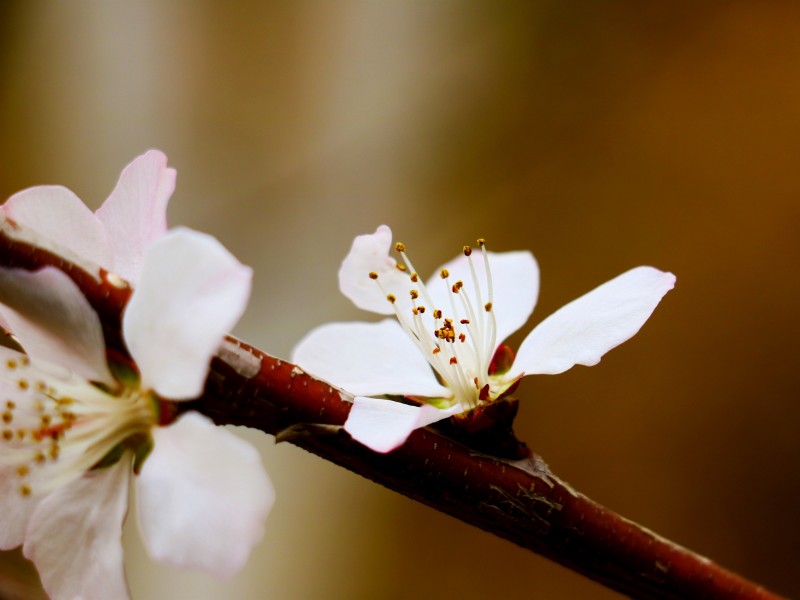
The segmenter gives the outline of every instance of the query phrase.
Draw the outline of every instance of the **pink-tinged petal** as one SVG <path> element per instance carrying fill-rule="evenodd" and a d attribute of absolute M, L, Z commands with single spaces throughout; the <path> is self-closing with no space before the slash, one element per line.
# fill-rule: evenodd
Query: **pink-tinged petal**
<path fill-rule="evenodd" d="M 99 318 L 75 283 L 63 272 L 53 267 L 47 267 L 35 272 L 18 269 L 0 268 L 0 303 L 4 304 L 3 313 L 15 335 L 33 360 L 44 361 L 67 369 L 88 380 L 111 384 L 115 381 L 108 369 L 105 356 L 105 343 Z"/>
<path fill-rule="evenodd" d="M 7 217 L 17 223 L 33 230 L 62 247 L 100 266 L 110 268 L 113 260 L 111 246 L 103 224 L 72 191 L 61 186 L 39 186 L 24 190 L 12 196 L 2 207 Z"/>
<path fill-rule="evenodd" d="M 377 323 L 330 323 L 312 330 L 294 349 L 292 361 L 309 373 L 355 395 L 370 394 L 374 395 L 391 394 L 436 397 L 449 397 L 452 392 L 438 383 L 433 371 L 419 350 L 394 319 L 387 319 Z"/>
<path fill-rule="evenodd" d="M 151 150 L 133 160 L 122 172 L 115 189 L 96 213 L 108 232 L 114 255 L 113 269 L 127 280 L 137 282 L 147 248 L 167 230 L 166 210 L 168 202 L 175 188 L 176 170 L 167 167 L 167 158 L 161 151 Z"/>
<path fill-rule="evenodd" d="M 36 565 L 44 587 L 52 599 L 108 600 L 129 598 L 124 572 L 121 540 L 122 526 L 127 510 L 130 461 L 126 456 L 114 466 L 90 472 L 69 484 L 54 491 L 40 503 L 30 520 L 23 551 Z"/>
<path fill-rule="evenodd" d="M 358 307 L 362 309 L 385 315 L 394 314 L 394 308 L 386 299 L 388 293 L 394 294 L 401 303 L 405 302 L 410 288 L 408 274 L 398 271 L 396 260 L 389 255 L 392 250 L 392 231 L 387 225 L 380 225 L 375 233 L 357 236 L 354 240 L 350 251 L 342 263 L 338 274 L 340 291 Z M 370 278 L 371 271 L 378 274 L 379 282 Z"/>
<path fill-rule="evenodd" d="M 522 343 L 509 375 L 513 376 L 523 372 L 527 374 L 555 374 L 563 372 L 577 364 L 589 366 L 597 364 L 606 352 L 632 337 L 648 319 L 663 296 L 674 287 L 675 276 L 650 267 L 637 267 L 618 276 L 561 308 L 538 325 Z"/>
<path fill-rule="evenodd" d="M 38 505 L 40 499 L 30 496 L 23 496 L 20 492 L 22 481 L 14 467 L 1 467 L 0 472 L 0 550 L 8 550 L 19 546 L 23 543 L 27 526 L 30 518 Z"/>
<path fill-rule="evenodd" d="M 387 453 L 403 445 L 410 434 L 417 429 L 450 417 L 463 411 L 459 404 L 447 409 L 439 409 L 430 405 L 412 406 L 389 400 L 358 396 L 355 399 L 344 428 L 354 439 L 376 452 Z"/>
<path fill-rule="evenodd" d="M 178 227 L 155 242 L 147 253 L 139 283 L 123 315 L 123 330 L 126 343 L 140 370 L 143 387 L 154 390 L 164 397 L 176 400 L 194 398 L 201 394 L 211 359 L 221 344 L 223 337 L 238 320 L 244 310 L 249 296 L 252 270 L 242 265 L 213 237 Z"/>
<path fill-rule="evenodd" d="M 219 577 L 229 577 L 244 565 L 251 550 L 263 538 L 264 522 L 274 502 L 274 491 L 255 448 L 229 431 L 216 426 L 208 419 L 195 412 L 188 412 L 171 426 L 153 430 L 154 447 L 137 480 L 137 516 L 144 544 L 153 558 L 184 568 L 202 569 Z"/>
<path fill-rule="evenodd" d="M 527 251 L 498 252 L 488 252 L 493 291 L 492 308 L 497 322 L 496 347 L 526 323 L 534 308 L 538 297 L 539 287 L 539 270 L 537 262 L 531 253 Z M 474 249 L 471 256 L 481 290 L 479 302 L 469 264 L 470 259 L 462 254 L 453 260 L 441 266 L 427 282 L 428 290 L 437 306 L 447 315 L 451 312 L 449 298 L 452 294 L 445 282 L 440 276 L 442 269 L 449 271 L 449 281 L 451 286 L 460 280 L 465 285 L 461 294 L 465 291 L 475 304 L 475 310 L 485 313 L 485 304 L 489 301 L 485 262 L 480 249 Z M 461 304 L 454 298 L 459 311 L 463 310 Z"/>

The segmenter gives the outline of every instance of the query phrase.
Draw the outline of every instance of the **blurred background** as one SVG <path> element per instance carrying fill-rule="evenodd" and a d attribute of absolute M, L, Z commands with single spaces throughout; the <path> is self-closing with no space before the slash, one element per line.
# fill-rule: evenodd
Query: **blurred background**
<path fill-rule="evenodd" d="M 646 263 L 677 273 L 678 283 L 640 333 L 594 367 L 525 380 L 517 431 L 560 476 L 598 502 L 787 596 L 800 596 L 796 567 L 800 553 L 800 405 L 798 399 L 800 168 L 800 4 L 736 1 L 695 3 L 540 1 L 531 2 L 397 1 L 283 2 L 3 0 L 0 4 L 0 197 L 36 184 L 63 183 L 96 208 L 112 189 L 123 166 L 149 147 L 162 148 L 179 174 L 169 221 L 212 233 L 256 272 L 252 301 L 235 334 L 272 353 L 287 357 L 297 339 L 321 322 L 366 318 L 337 293 L 336 271 L 354 236 L 388 222 L 422 272 L 429 272 L 481 235 L 493 250 L 532 249 L 541 264 L 542 287 L 532 326 L 557 308 L 630 267 Z M 198 599 L 615 598 L 620 596 L 513 545 L 419 505 L 269 436 L 241 431 L 259 446 L 279 494 L 263 541 L 244 570 L 228 583 L 156 564 L 146 556 L 131 517 L 124 535 L 128 579 L 136 600 Z M 15 552 L 0 561 L 0 596 L 11 598 L 30 572 Z"/>

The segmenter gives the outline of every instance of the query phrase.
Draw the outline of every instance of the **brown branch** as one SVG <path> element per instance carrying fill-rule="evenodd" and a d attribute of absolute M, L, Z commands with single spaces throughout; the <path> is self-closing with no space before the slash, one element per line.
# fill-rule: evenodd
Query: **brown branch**
<path fill-rule="evenodd" d="M 596 504 L 553 475 L 542 460 L 532 453 L 520 460 L 503 459 L 478 452 L 434 429 L 416 431 L 403 447 L 387 455 L 374 453 L 354 441 L 341 429 L 350 408 L 349 396 L 309 376 L 296 367 L 229 337 L 214 360 L 204 396 L 189 405 L 220 423 L 251 426 L 296 445 L 407 496 L 534 551 L 607 586 L 635 598 L 654 599 L 734 598 L 741 599 L 775 599 L 776 595 Z M 51 264 L 67 272 L 81 288 L 102 319 L 108 347 L 126 353 L 120 331 L 121 314 L 131 289 L 93 267 L 64 260 L 31 236 L 22 241 L 12 223 L 0 225 L 0 265 L 34 270 Z"/>

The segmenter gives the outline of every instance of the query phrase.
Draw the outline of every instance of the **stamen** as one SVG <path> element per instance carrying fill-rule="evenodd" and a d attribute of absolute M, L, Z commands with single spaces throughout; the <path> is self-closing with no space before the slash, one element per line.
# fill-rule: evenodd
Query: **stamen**
<path fill-rule="evenodd" d="M 410 280 L 415 283 L 418 282 L 419 278 L 417 273 L 412 273 L 410 276 Z"/>
<path fill-rule="evenodd" d="M 419 294 L 418 290 L 413 289 L 411 290 L 410 291 L 410 296 L 412 300 L 416 300 L 419 296 Z"/>
<path fill-rule="evenodd" d="M 463 248 L 463 254 L 468 257 L 471 255 L 472 251 L 471 247 L 467 245 L 466 244 Z"/>
<path fill-rule="evenodd" d="M 395 265 L 398 270 L 402 272 L 406 272 L 407 271 L 407 267 L 404 265 L 400 263 L 396 263 L 396 265 Z"/>
<path fill-rule="evenodd" d="M 401 242 L 396 242 L 395 247 L 396 252 L 401 253 L 405 252 L 406 246 L 405 248 L 405 244 Z"/>
<path fill-rule="evenodd" d="M 447 279 L 449 276 L 449 271 L 446 269 L 442 269 L 440 272 L 440 277 L 443 279 Z"/>
<path fill-rule="evenodd" d="M 377 280 L 378 278 L 378 273 L 373 271 L 369 273 L 369 275 L 370 279 Z"/>
<path fill-rule="evenodd" d="M 396 301 L 396 297 L 392 294 L 387 294 L 386 298 L 390 303 L 394 304 Z"/>

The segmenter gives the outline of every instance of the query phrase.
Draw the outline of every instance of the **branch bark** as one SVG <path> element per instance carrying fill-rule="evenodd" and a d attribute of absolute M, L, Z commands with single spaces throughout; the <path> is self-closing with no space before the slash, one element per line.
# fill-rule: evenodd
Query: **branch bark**
<path fill-rule="evenodd" d="M 533 453 L 520 460 L 504 459 L 477 451 L 439 431 L 430 428 L 416 431 L 402 448 L 385 455 L 375 453 L 352 441 L 342 428 L 351 404 L 347 394 L 309 376 L 297 367 L 232 338 L 227 338 L 213 364 L 203 397 L 180 406 L 205 413 L 217 423 L 251 426 L 291 443 L 409 497 L 518 544 L 631 597 L 645 599 L 699 599 L 703 598 L 774 599 L 778 596 L 604 508 L 565 484 Z M 67 259 L 45 241 L 5 220 L 0 223 L 0 266 L 35 270 L 51 264 L 63 270 L 77 283 L 100 316 L 109 350 L 127 354 L 121 335 L 121 315 L 132 289 L 118 278 L 73 256 Z"/>

